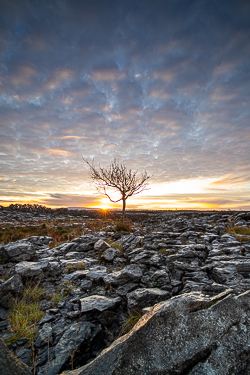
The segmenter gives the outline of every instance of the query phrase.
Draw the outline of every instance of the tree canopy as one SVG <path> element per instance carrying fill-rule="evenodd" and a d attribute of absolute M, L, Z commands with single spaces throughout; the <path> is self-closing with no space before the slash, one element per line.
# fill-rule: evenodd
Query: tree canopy
<path fill-rule="evenodd" d="M 145 170 L 139 178 L 137 175 L 139 171 L 133 171 L 125 166 L 124 162 L 120 162 L 118 159 L 114 159 L 109 166 L 105 168 L 100 166 L 100 164 L 97 168 L 94 164 L 94 161 L 90 162 L 86 159 L 83 159 L 88 165 L 90 169 L 90 175 L 96 188 L 98 192 L 108 197 L 111 202 L 115 203 L 121 201 L 123 202 L 122 220 L 124 220 L 126 205 L 126 200 L 133 195 L 138 194 L 145 190 L 148 184 L 147 181 L 150 177 Z M 119 193 L 118 199 L 112 198 L 111 193 Z"/>

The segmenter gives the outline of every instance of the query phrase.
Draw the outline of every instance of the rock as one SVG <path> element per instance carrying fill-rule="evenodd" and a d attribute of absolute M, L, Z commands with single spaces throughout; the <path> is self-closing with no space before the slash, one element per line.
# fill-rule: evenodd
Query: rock
<path fill-rule="evenodd" d="M 19 295 L 23 292 L 23 286 L 21 278 L 19 275 L 15 275 L 8 279 L 7 281 L 0 285 L 0 306 L 4 307 L 5 308 L 10 308 L 12 305 L 16 296 Z"/>
<path fill-rule="evenodd" d="M 16 358 L 12 353 L 7 347 L 2 339 L 0 337 L 0 374 L 3 375 L 9 375 L 13 374 L 18 375 L 32 375 L 31 372 L 27 366 Z"/>
<path fill-rule="evenodd" d="M 75 323 L 70 326 L 65 332 L 55 347 L 55 353 L 54 351 L 55 358 L 49 362 L 49 366 L 46 365 L 40 368 L 37 375 L 57 375 L 61 370 L 64 366 L 66 362 L 70 359 L 75 349 L 75 352 L 79 350 L 82 352 L 82 356 L 86 359 L 90 358 L 91 352 L 89 349 L 93 340 L 97 338 L 99 333 L 101 332 L 101 326 L 88 322 L 80 322 L 79 324 Z"/>
<path fill-rule="evenodd" d="M 19 294 L 23 292 L 23 286 L 21 277 L 19 275 L 15 275 L 8 279 L 7 281 L 0 285 L 0 289 L 1 293 L 12 292 L 16 294 Z"/>
<path fill-rule="evenodd" d="M 94 250 L 98 252 L 103 252 L 111 246 L 108 243 L 101 239 L 99 239 L 94 245 Z"/>
<path fill-rule="evenodd" d="M 111 248 L 105 250 L 102 256 L 102 258 L 109 262 L 112 262 L 113 261 L 115 257 L 120 256 L 122 254 L 120 250 L 113 248 L 109 247 Z"/>
<path fill-rule="evenodd" d="M 102 280 L 102 279 L 107 273 L 107 268 L 104 266 L 96 266 L 91 268 L 90 268 L 89 272 L 86 274 L 86 278 L 92 281 L 98 282 L 98 281 Z"/>
<path fill-rule="evenodd" d="M 43 278 L 44 276 L 44 271 L 46 271 L 48 267 L 48 261 L 36 262 L 30 262 L 25 261 L 18 263 L 15 267 L 15 272 L 20 275 L 26 277 L 34 277 Z"/>
<path fill-rule="evenodd" d="M 82 290 L 90 290 L 92 288 L 92 284 L 91 280 L 85 280 L 81 282 L 80 287 Z"/>
<path fill-rule="evenodd" d="M 134 249 L 135 247 L 141 243 L 142 239 L 141 237 L 136 236 L 132 234 L 130 234 L 122 236 L 120 240 L 116 242 L 123 244 L 122 245 L 123 249 L 126 251 Z"/>
<path fill-rule="evenodd" d="M 31 260 L 34 256 L 36 252 L 36 250 L 34 246 L 30 243 L 29 242 L 25 242 L 25 240 L 19 240 L 21 241 L 11 242 L 7 245 L 0 248 L 0 257 L 5 261 L 9 260 L 14 262 L 18 262 L 26 260 Z"/>
<path fill-rule="evenodd" d="M 234 296 L 226 293 L 210 298 L 200 293 L 194 293 L 178 296 L 156 305 L 143 316 L 131 332 L 117 340 L 108 348 L 103 351 L 95 360 L 79 369 L 68 372 L 68 375 L 112 375 L 135 374 L 139 375 L 164 374 L 218 374 L 224 375 L 239 374 L 248 374 L 250 370 L 249 352 L 250 316 L 250 291 L 238 296 Z"/>
<path fill-rule="evenodd" d="M 9 314 L 7 310 L 2 307 L 0 307 L 0 320 L 6 320 Z"/>
<path fill-rule="evenodd" d="M 123 285 L 130 282 L 139 282 L 142 276 L 142 272 L 140 267 L 136 265 L 128 265 L 130 266 L 126 266 L 120 271 L 114 272 L 103 277 L 104 282 L 108 285 L 119 286 Z"/>
<path fill-rule="evenodd" d="M 152 306 L 157 303 L 165 300 L 169 298 L 170 297 L 170 293 L 166 291 L 158 289 L 159 288 L 140 288 L 142 289 L 137 289 L 127 294 L 128 302 L 128 306 L 131 311 L 138 310 L 140 310 L 145 307 Z"/>
<path fill-rule="evenodd" d="M 84 270 L 85 271 L 78 270 L 80 271 L 76 271 L 66 275 L 62 278 L 62 282 L 69 280 L 76 280 L 85 278 L 86 276 L 89 272 L 90 271 Z"/>
<path fill-rule="evenodd" d="M 83 313 L 91 311 L 96 310 L 101 312 L 108 309 L 112 309 L 116 305 L 122 300 L 119 297 L 115 298 L 111 298 L 103 296 L 95 295 L 94 295 L 80 299 L 81 305 L 81 312 Z"/>
<path fill-rule="evenodd" d="M 120 296 L 124 296 L 129 292 L 137 288 L 138 288 L 138 284 L 136 283 L 129 283 L 127 284 L 126 284 L 117 288 L 116 290 L 117 294 L 122 295 Z"/>
<path fill-rule="evenodd" d="M 53 340 L 52 339 L 52 327 L 50 323 L 45 323 L 39 333 L 39 335 L 34 345 L 36 349 L 44 345 L 48 345 L 49 342 L 51 344 Z"/>
<path fill-rule="evenodd" d="M 28 366 L 31 363 L 32 359 L 32 350 L 24 347 L 20 347 L 22 348 L 18 348 L 15 353 L 16 357 L 22 362 Z"/>

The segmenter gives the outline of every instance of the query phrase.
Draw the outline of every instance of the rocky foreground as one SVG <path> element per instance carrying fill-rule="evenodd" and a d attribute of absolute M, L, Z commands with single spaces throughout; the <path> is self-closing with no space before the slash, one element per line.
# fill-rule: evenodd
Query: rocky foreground
<path fill-rule="evenodd" d="M 0 292 L 0 336 L 9 343 L 13 334 L 10 330 L 9 312 L 15 298 L 21 298 L 23 291 L 28 283 L 38 284 L 45 289 L 40 301 L 44 315 L 38 323 L 38 335 L 32 344 L 24 337 L 6 346 L 0 339 L 0 374 L 10 374 L 11 365 L 15 374 L 57 375 L 62 373 L 74 375 L 133 374 L 250 374 L 250 236 L 237 236 L 227 233 L 227 228 L 250 227 L 250 213 L 192 212 L 162 212 L 152 214 L 143 222 L 133 224 L 132 233 L 116 232 L 111 225 L 98 232 L 90 232 L 70 242 L 51 248 L 52 238 L 35 236 L 0 246 L 0 273 L 1 277 Z M 129 319 L 142 312 L 143 316 L 129 333 L 125 334 Z"/>

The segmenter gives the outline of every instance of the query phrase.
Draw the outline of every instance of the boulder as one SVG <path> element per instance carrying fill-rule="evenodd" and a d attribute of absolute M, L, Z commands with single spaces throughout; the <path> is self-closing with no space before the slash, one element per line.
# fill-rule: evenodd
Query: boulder
<path fill-rule="evenodd" d="M 0 374 L 3 375 L 9 375 L 13 374 L 18 375 L 32 375 L 31 372 L 27 366 L 16 358 L 12 353 L 7 347 L 2 339 L 0 337 Z"/>
<path fill-rule="evenodd" d="M 164 290 L 161 290 L 157 288 L 141 288 L 133 291 L 127 294 L 128 303 L 128 307 L 131 311 L 135 310 L 139 310 L 145 307 L 152 306 L 157 303 L 166 300 L 170 297 L 170 293 Z"/>
<path fill-rule="evenodd" d="M 126 266 L 120 271 L 114 272 L 103 277 L 103 280 L 107 285 L 120 286 L 130 282 L 139 282 L 142 276 L 142 271 L 140 267 L 136 265 L 128 265 L 130 266 Z"/>
<path fill-rule="evenodd" d="M 113 261 L 115 257 L 120 256 L 122 255 L 121 251 L 117 249 L 113 248 L 109 247 L 111 248 L 105 250 L 102 256 L 102 258 L 109 262 L 112 262 Z"/>
<path fill-rule="evenodd" d="M 156 305 L 140 319 L 131 332 L 115 341 L 110 347 L 106 349 L 92 362 L 82 367 L 66 373 L 72 375 L 115 375 L 134 374 L 141 375 L 164 374 L 189 374 L 196 375 L 215 374 L 219 375 L 244 374 L 250 374 L 250 348 L 249 344 L 250 326 L 250 291 L 243 294 L 235 296 L 226 292 L 211 298 L 199 293 L 193 293 L 181 295 Z"/>
<path fill-rule="evenodd" d="M 105 276 L 107 273 L 107 268 L 104 266 L 97 266 L 90 268 L 89 272 L 86 274 L 86 278 L 92 281 L 93 281 L 97 282 L 102 280 L 103 276 Z"/>
<path fill-rule="evenodd" d="M 5 261 L 20 262 L 20 261 L 31 260 L 34 256 L 36 253 L 36 248 L 31 243 L 27 242 L 24 241 L 26 240 L 19 240 L 21 241 L 12 242 L 0 248 L 0 258 Z"/>
<path fill-rule="evenodd" d="M 7 308 L 10 308 L 14 301 L 15 297 L 23 292 L 23 286 L 21 278 L 19 275 L 15 275 L 8 279 L 7 281 L 0 285 L 0 306 Z"/>
<path fill-rule="evenodd" d="M 92 295 L 81 299 L 80 301 L 81 303 L 81 312 L 83 313 L 92 311 L 96 310 L 101 312 L 105 310 L 110 309 L 114 307 L 121 301 L 120 297 L 114 298 L 96 295 Z"/>
<path fill-rule="evenodd" d="M 55 347 L 55 353 L 54 351 L 55 358 L 49 362 L 49 366 L 46 365 L 41 367 L 38 372 L 38 375 L 57 375 L 61 370 L 67 361 L 70 359 L 74 352 L 81 350 L 83 351 L 83 356 L 87 359 L 91 354 L 89 350 L 91 343 L 101 331 L 101 326 L 88 322 L 80 322 L 79 324 L 77 323 L 72 324 L 65 332 Z M 86 348 L 86 350 L 83 349 Z"/>
<path fill-rule="evenodd" d="M 15 272 L 19 275 L 26 277 L 36 277 L 43 278 L 44 276 L 44 270 L 45 272 L 48 268 L 49 263 L 48 261 L 34 262 L 30 262 L 25 261 L 18 263 L 15 267 Z"/>
<path fill-rule="evenodd" d="M 99 239 L 94 245 L 94 250 L 98 252 L 103 252 L 111 246 L 108 243 L 101 239 Z"/>

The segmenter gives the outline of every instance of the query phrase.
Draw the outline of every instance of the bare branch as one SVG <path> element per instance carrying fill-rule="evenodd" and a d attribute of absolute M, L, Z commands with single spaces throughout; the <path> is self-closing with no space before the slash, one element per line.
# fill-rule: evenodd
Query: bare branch
<path fill-rule="evenodd" d="M 107 168 L 104 168 L 99 165 L 99 167 L 95 167 L 94 160 L 90 163 L 87 159 L 83 159 L 89 167 L 89 173 L 92 180 L 98 192 L 108 197 L 110 201 L 114 203 L 118 202 L 122 200 L 123 202 L 123 218 L 124 214 L 126 203 L 127 198 L 136 194 L 138 194 L 145 190 L 148 185 L 147 181 L 151 176 L 148 175 L 146 171 L 142 173 L 140 179 L 137 175 L 138 171 L 133 171 L 130 169 L 128 170 L 123 162 L 119 162 L 119 159 L 114 159 Z M 121 195 L 119 199 L 115 200 L 111 197 L 111 193 L 107 190 L 109 189 L 114 192 L 117 192 Z"/>

